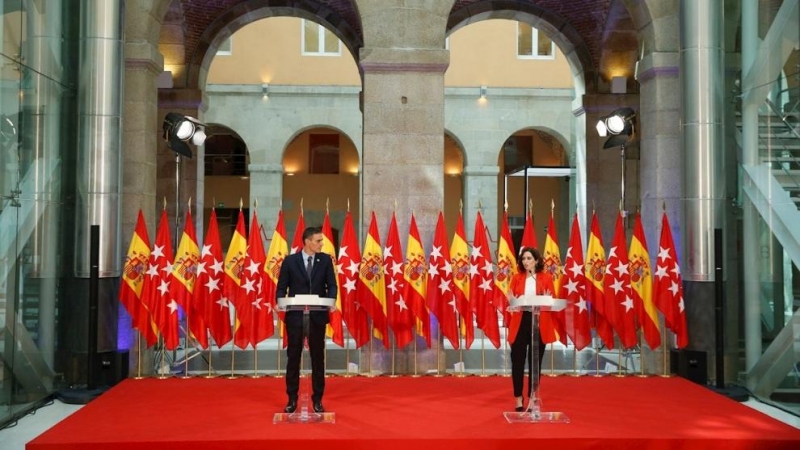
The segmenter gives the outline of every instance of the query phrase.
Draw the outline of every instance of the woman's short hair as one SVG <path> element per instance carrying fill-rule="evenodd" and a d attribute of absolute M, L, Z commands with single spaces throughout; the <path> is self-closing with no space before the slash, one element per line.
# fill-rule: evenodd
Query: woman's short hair
<path fill-rule="evenodd" d="M 530 247 L 524 247 L 519 251 L 518 262 L 518 268 L 519 272 L 524 273 L 525 269 L 522 261 L 522 257 L 526 252 L 532 255 L 536 261 L 535 272 L 537 273 L 541 272 L 544 268 L 544 262 L 541 253 L 537 249 Z"/>

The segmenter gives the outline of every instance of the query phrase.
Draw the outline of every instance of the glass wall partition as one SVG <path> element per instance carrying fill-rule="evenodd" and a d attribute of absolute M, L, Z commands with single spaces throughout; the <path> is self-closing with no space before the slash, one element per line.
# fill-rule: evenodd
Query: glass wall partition
<path fill-rule="evenodd" d="M 60 349 L 57 331 L 63 276 L 70 272 L 64 265 L 69 259 L 63 250 L 64 236 L 72 236 L 67 210 L 71 211 L 71 180 L 64 175 L 74 171 L 74 141 L 75 115 L 64 113 L 74 109 L 74 72 L 76 65 L 76 38 L 79 15 L 61 1 L 0 1 L 0 154 L 0 424 L 6 423 L 49 397 L 64 379 L 57 361 Z"/>

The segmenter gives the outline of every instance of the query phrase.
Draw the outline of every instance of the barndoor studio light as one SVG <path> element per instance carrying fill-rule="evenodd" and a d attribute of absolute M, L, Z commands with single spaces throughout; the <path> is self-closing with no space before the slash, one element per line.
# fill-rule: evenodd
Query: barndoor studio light
<path fill-rule="evenodd" d="M 192 152 L 187 143 L 191 141 L 193 145 L 202 145 L 206 138 L 205 129 L 206 125 L 189 116 L 171 112 L 166 115 L 163 124 L 163 139 L 168 142 L 168 147 L 178 154 L 191 158 Z"/>
<path fill-rule="evenodd" d="M 599 137 L 607 137 L 610 133 L 611 137 L 605 143 L 603 147 L 605 149 L 623 145 L 627 142 L 634 133 L 633 120 L 636 114 L 633 109 L 626 107 L 617 110 L 607 116 L 600 119 L 596 126 Z"/>

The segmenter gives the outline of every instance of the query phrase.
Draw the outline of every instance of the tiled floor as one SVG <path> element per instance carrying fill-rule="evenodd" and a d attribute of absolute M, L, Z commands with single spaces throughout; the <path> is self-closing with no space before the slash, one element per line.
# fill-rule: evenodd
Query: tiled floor
<path fill-rule="evenodd" d="M 3 450 L 24 450 L 25 444 L 63 419 L 80 409 L 81 405 L 71 405 L 55 400 L 53 403 L 39 409 L 34 413 L 21 418 L 15 426 L 0 430 L 0 440 Z M 752 399 L 743 404 L 750 407 L 796 428 L 800 429 L 800 417 L 795 416 L 756 400 Z"/>

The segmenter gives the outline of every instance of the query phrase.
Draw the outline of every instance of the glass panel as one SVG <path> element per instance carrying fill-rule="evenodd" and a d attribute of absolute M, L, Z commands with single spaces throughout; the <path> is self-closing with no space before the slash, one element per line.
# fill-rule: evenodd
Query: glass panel
<path fill-rule="evenodd" d="M 304 44 L 303 53 L 319 53 L 320 44 L 319 42 L 320 38 L 319 29 L 320 29 L 319 25 L 314 22 L 306 20 L 303 20 L 304 28 Z"/>
<path fill-rule="evenodd" d="M 76 115 L 64 114 L 64 103 L 75 96 L 65 86 L 74 85 L 70 70 L 76 66 L 63 60 L 64 55 L 75 56 L 75 34 L 80 14 L 65 16 L 63 12 L 73 8 L 57 2 L 1 2 L 0 34 L 2 41 L 0 60 L 0 329 L 0 423 L 26 411 L 34 404 L 44 399 L 56 389 L 58 373 L 63 373 L 56 360 L 59 352 L 56 335 L 59 309 L 57 305 L 64 272 L 62 242 L 73 230 L 63 230 L 71 221 L 62 220 L 68 203 L 62 195 L 62 186 L 69 185 L 61 177 L 70 171 L 65 162 L 70 159 L 70 146 L 64 136 L 74 134 Z"/>
<path fill-rule="evenodd" d="M 537 30 L 538 36 L 538 45 L 537 54 L 540 56 L 553 56 L 553 44 L 551 40 L 545 33 L 540 30 Z"/>
<path fill-rule="evenodd" d="M 338 38 L 329 30 L 323 27 L 321 27 L 324 31 L 324 42 L 325 46 L 324 51 L 326 53 L 331 53 L 338 54 L 340 50 L 340 43 Z"/>
<path fill-rule="evenodd" d="M 518 22 L 518 56 L 532 56 L 532 29 L 531 25 L 522 22 Z"/>

